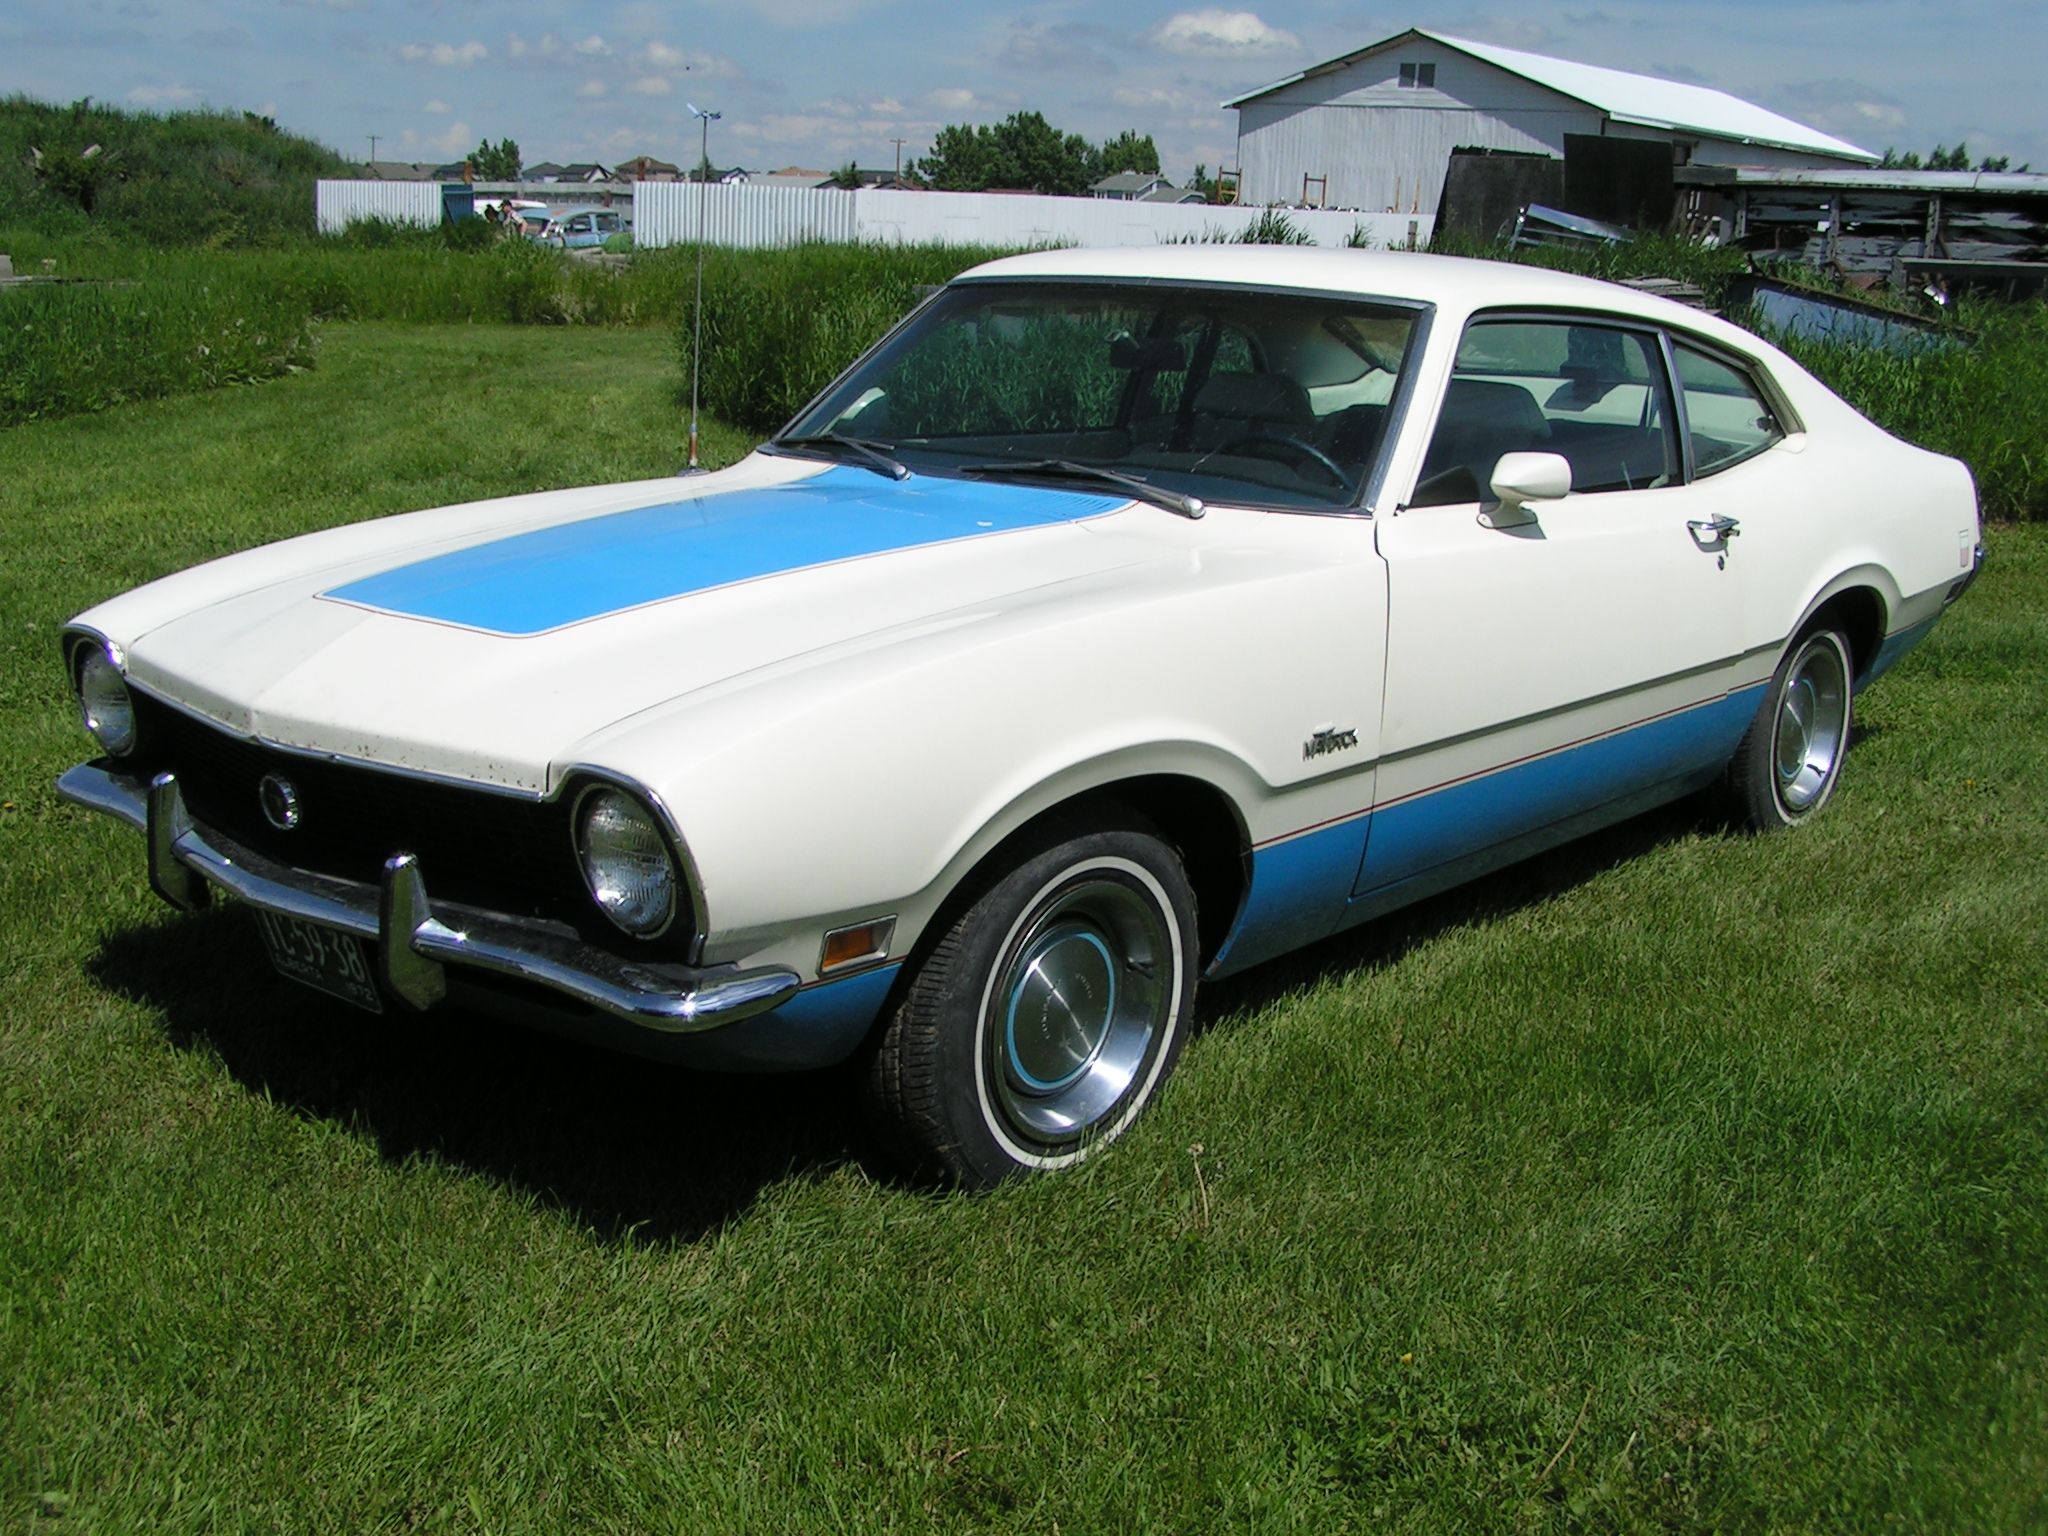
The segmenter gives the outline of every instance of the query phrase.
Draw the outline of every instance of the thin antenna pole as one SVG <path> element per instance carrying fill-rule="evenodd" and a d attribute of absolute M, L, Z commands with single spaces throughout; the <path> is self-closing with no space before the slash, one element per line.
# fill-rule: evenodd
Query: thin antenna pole
<path fill-rule="evenodd" d="M 703 472 L 699 457 L 699 382 L 701 366 L 702 304 L 706 200 L 708 189 L 708 123 L 723 116 L 720 112 L 700 110 L 691 103 L 685 103 L 701 123 L 700 144 L 698 217 L 692 357 L 691 410 L 688 434 L 688 452 L 685 473 Z"/>
<path fill-rule="evenodd" d="M 370 148 L 370 163 L 374 164 L 376 160 L 377 144 L 381 136 L 372 134 L 367 136 L 369 140 Z"/>

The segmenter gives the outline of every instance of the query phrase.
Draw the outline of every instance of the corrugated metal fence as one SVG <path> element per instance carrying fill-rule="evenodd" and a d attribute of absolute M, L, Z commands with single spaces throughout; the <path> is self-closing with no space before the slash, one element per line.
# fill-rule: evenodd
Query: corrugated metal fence
<path fill-rule="evenodd" d="M 689 243 L 696 238 L 699 196 L 703 196 L 706 243 L 738 247 L 780 246 L 813 240 L 967 244 L 1003 248 L 1056 245 L 1133 246 L 1234 234 L 1258 220 L 1264 209 L 1027 195 L 754 187 L 746 184 L 707 187 L 675 183 L 641 183 L 636 188 L 636 242 L 648 246 Z M 1377 246 L 1427 242 L 1434 220 L 1406 215 L 1288 209 L 1285 217 L 1322 246 L 1344 246 L 1357 231 Z"/>
<path fill-rule="evenodd" d="M 1266 210 L 1246 207 L 1165 204 L 1029 195 L 938 193 L 642 182 L 631 189 L 635 239 L 644 248 L 693 243 L 701 215 L 706 243 L 733 248 L 781 247 L 808 242 L 950 243 L 1003 248 L 1042 246 L 1133 246 L 1231 236 L 1257 221 Z M 322 232 L 338 231 L 350 220 L 376 217 L 430 225 L 440 219 L 440 190 L 432 184 L 322 181 L 318 184 L 317 219 Z M 1287 220 L 1321 246 L 1343 246 L 1358 235 L 1375 246 L 1422 244 L 1428 241 L 1434 218 L 1407 214 L 1284 209 Z"/>
<path fill-rule="evenodd" d="M 432 227 L 442 222 L 443 190 L 437 183 L 360 180 L 321 180 L 316 183 L 316 226 L 322 234 L 341 232 L 349 223 L 374 219 Z"/>

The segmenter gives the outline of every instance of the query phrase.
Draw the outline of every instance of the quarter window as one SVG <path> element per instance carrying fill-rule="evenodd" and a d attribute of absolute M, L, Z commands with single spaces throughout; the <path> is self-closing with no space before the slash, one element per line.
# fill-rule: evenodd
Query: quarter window
<path fill-rule="evenodd" d="M 1733 366 L 1679 342 L 1675 346 L 1680 386 L 1684 394 L 1695 477 L 1702 477 L 1730 467 L 1760 453 L 1785 435 L 1774 413 L 1750 378 Z"/>
<path fill-rule="evenodd" d="M 1416 88 L 1429 89 L 1435 86 L 1436 66 L 1434 62 L 1406 62 L 1399 65 L 1399 87 L 1404 88 Z"/>
<path fill-rule="evenodd" d="M 1559 453 L 1570 463 L 1574 493 L 1592 493 L 1662 486 L 1676 478 L 1677 463 L 1670 431 L 1667 389 L 1656 339 L 1643 332 L 1568 320 L 1479 321 L 1467 327 L 1411 506 L 1422 507 L 1476 501 L 1488 496 L 1494 465 L 1504 453 L 1523 451 Z"/>

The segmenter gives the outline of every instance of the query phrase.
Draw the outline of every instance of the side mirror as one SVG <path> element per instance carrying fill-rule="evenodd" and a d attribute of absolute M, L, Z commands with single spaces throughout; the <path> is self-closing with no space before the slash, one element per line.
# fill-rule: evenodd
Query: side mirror
<path fill-rule="evenodd" d="M 1572 476 L 1569 461 L 1560 454 L 1542 452 L 1513 452 L 1502 455 L 1491 473 L 1490 488 L 1494 501 L 1481 509 L 1480 520 L 1486 526 L 1498 528 L 1518 526 L 1536 522 L 1536 516 L 1526 503 L 1560 499 L 1570 493 Z"/>

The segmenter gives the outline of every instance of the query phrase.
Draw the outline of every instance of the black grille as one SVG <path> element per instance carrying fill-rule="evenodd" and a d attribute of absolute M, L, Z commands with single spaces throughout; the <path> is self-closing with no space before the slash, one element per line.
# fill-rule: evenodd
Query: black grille
<path fill-rule="evenodd" d="M 434 898 L 571 924 L 590 942 L 645 955 L 649 946 L 627 939 L 595 912 L 584 889 L 571 846 L 567 806 L 283 752 L 228 733 L 138 692 L 139 755 L 149 773 L 173 771 L 193 819 L 291 867 L 368 883 L 378 881 L 384 860 L 398 851 L 414 853 Z M 258 783 L 269 772 L 287 777 L 298 793 L 301 820 L 295 829 L 280 832 L 265 818 L 259 802 Z"/>

